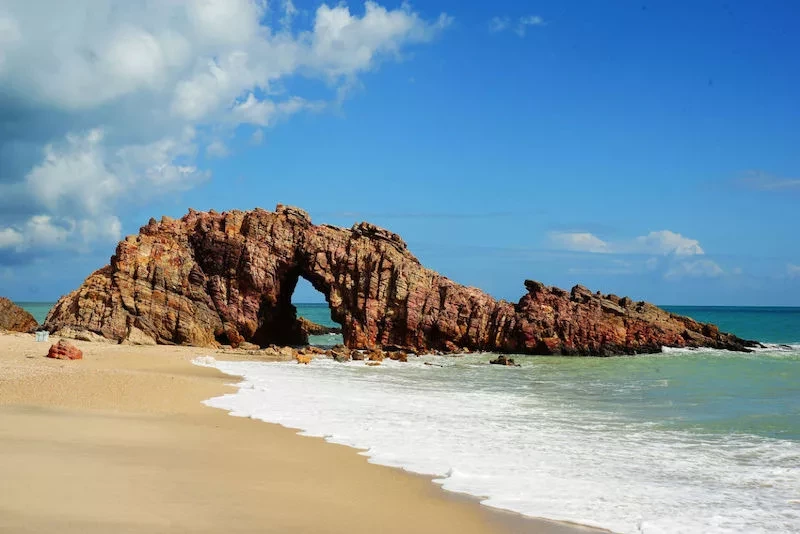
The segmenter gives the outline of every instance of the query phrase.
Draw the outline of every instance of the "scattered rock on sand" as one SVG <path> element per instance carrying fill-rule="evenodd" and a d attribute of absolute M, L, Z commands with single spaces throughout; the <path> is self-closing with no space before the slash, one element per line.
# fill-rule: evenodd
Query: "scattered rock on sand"
<path fill-rule="evenodd" d="M 65 360 L 73 360 L 82 359 L 83 357 L 82 351 L 67 341 L 61 340 L 51 346 L 46 357 L 51 358 Z"/>
<path fill-rule="evenodd" d="M 314 356 L 297 353 L 299 354 L 296 354 L 295 358 L 298 363 L 299 364 L 303 364 L 307 365 L 312 361 L 313 357 Z"/>

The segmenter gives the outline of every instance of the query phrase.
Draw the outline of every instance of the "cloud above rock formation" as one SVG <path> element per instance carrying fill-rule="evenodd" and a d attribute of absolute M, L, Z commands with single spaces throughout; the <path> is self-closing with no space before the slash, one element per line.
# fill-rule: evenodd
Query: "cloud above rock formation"
<path fill-rule="evenodd" d="M 0 263 L 14 263 L 44 247 L 77 248 L 120 239 L 120 207 L 191 188 L 211 178 L 202 161 L 207 157 L 224 157 L 230 152 L 223 141 L 237 128 L 251 129 L 247 135 L 257 144 L 268 128 L 299 113 L 321 111 L 336 104 L 361 75 L 383 62 L 399 59 L 410 45 L 430 42 L 452 21 L 445 13 L 428 21 L 406 4 L 392 10 L 370 1 L 358 6 L 321 4 L 313 13 L 301 13 L 290 0 L 212 0 L 145 2 L 75 0 L 70 2 L 7 0 L 0 5 L 0 194 Z M 309 79 L 317 89 L 313 98 L 286 90 L 287 81 L 297 78 Z"/>
<path fill-rule="evenodd" d="M 662 269 L 664 278 L 699 277 L 715 277 L 724 274 L 724 270 L 714 261 L 708 258 L 695 258 L 706 255 L 698 240 L 690 238 L 669 230 L 660 230 L 630 239 L 612 240 L 604 240 L 592 233 L 586 232 L 571 232 L 557 231 L 548 233 L 550 242 L 556 248 L 568 251 L 603 254 L 640 255 L 651 256 L 641 265 L 647 270 Z"/>
<path fill-rule="evenodd" d="M 653 231 L 629 240 L 606 241 L 591 233 L 585 232 L 550 232 L 550 241 L 562 249 L 583 252 L 606 253 L 643 254 L 663 255 L 672 254 L 682 256 L 703 255 L 704 252 L 698 241 L 669 230 Z"/>

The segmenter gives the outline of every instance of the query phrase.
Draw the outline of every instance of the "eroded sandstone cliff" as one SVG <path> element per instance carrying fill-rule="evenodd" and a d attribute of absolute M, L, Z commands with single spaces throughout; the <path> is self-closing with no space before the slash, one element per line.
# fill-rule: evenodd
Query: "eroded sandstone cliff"
<path fill-rule="evenodd" d="M 705 346 L 744 351 L 750 343 L 705 324 L 674 315 L 649 304 L 597 293 L 577 285 L 569 292 L 526 280 L 527 294 L 516 304 L 493 298 L 479 289 L 462 286 L 422 266 L 398 235 L 364 222 L 347 229 L 313 223 L 303 210 L 279 205 L 275 211 L 190 212 L 180 219 L 151 220 L 138 234 L 121 241 L 109 265 L 93 273 L 79 289 L 61 298 L 49 315 L 44 327 L 53 332 L 65 327 L 92 332 L 117 341 L 209 346 L 250 342 L 263 346 L 305 343 L 307 336 L 302 322 L 298 321 L 290 298 L 301 275 L 327 298 L 333 319 L 341 324 L 345 344 L 352 348 L 400 347 L 418 351 L 466 349 L 536 354 L 600 355 L 659 351 L 662 346 Z"/>

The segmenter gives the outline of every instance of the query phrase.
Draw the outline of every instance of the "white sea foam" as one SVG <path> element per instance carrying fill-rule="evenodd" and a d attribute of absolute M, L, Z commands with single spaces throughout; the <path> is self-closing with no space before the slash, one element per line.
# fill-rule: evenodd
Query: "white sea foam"
<path fill-rule="evenodd" d="M 244 377 L 238 392 L 205 401 L 207 405 L 229 410 L 232 415 L 249 417 L 303 430 L 304 434 L 363 449 L 369 461 L 434 476 L 445 489 L 480 496 L 484 504 L 535 516 L 600 526 L 619 532 L 800 532 L 800 443 L 742 435 L 709 435 L 664 430 L 578 405 L 568 397 L 540 393 L 544 386 L 531 370 L 488 366 L 476 356 L 461 358 L 412 358 L 407 365 L 389 361 L 378 367 L 365 367 L 361 361 L 342 364 L 319 358 L 306 367 L 291 363 L 224 362 L 207 358 L 195 360 L 198 365 L 213 366 L 226 373 Z"/>

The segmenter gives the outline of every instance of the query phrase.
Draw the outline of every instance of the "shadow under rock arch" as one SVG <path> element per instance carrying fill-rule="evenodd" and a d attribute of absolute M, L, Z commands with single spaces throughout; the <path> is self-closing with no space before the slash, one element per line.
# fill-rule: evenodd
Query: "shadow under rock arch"
<path fill-rule="evenodd" d="M 261 303 L 258 314 L 258 327 L 250 341 L 263 347 L 270 345 L 305 345 L 309 343 L 308 334 L 304 329 L 297 313 L 297 308 L 292 301 L 296 289 L 301 278 L 309 283 L 318 292 L 323 296 L 328 307 L 331 320 L 344 330 L 343 317 L 338 317 L 335 309 L 330 306 L 331 288 L 322 277 L 306 271 L 299 265 L 293 267 L 278 277 L 277 300 L 273 302 L 265 298 Z"/>

